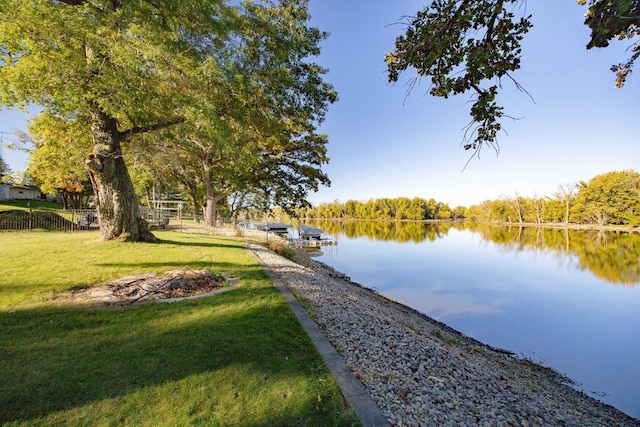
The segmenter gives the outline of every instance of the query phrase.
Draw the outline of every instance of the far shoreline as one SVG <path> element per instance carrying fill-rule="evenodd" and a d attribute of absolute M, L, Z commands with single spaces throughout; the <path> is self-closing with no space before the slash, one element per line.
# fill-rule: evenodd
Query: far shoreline
<path fill-rule="evenodd" d="M 630 233 L 640 234 L 640 226 L 618 225 L 581 224 L 575 223 L 551 223 L 511 222 L 477 222 L 469 220 L 434 219 L 422 220 L 392 219 L 373 219 L 351 218 L 299 218 L 301 222 L 310 221 L 350 222 L 348 221 L 361 222 L 402 223 L 444 224 L 469 224 L 495 226 L 501 227 L 538 228 L 563 229 L 581 231 L 600 231 Z"/>

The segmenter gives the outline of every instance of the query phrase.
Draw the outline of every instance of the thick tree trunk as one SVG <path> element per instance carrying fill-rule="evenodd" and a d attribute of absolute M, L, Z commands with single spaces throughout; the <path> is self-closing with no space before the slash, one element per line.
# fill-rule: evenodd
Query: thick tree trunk
<path fill-rule="evenodd" d="M 225 197 L 218 193 L 216 186 L 211 178 L 210 167 L 207 160 L 203 162 L 204 170 L 206 197 L 204 213 L 205 224 L 209 226 L 216 227 L 218 220 L 218 202 Z"/>
<path fill-rule="evenodd" d="M 218 195 L 216 196 L 212 185 L 209 192 L 209 186 L 207 191 L 205 207 L 204 211 L 205 221 L 207 225 L 215 227 L 221 219 L 218 214 L 218 203 L 225 197 Z"/>
<path fill-rule="evenodd" d="M 211 197 L 207 196 L 205 208 L 205 221 L 206 225 L 215 227 L 217 218 L 216 217 L 217 205 L 215 197 Z"/>
<path fill-rule="evenodd" d="M 206 199 L 204 217 L 205 215 L 205 223 L 209 226 L 217 227 L 218 219 L 218 202 L 223 198 L 216 194 L 216 188 L 208 177 L 206 180 Z"/>
<path fill-rule="evenodd" d="M 150 232 L 146 221 L 139 217 L 138 201 L 128 171 L 121 153 L 120 138 L 115 119 L 110 117 L 95 106 L 91 119 L 91 127 L 94 145 L 93 153 L 86 159 L 94 192 L 101 233 L 103 240 L 144 241 L 156 241 L 155 236 Z"/>
<path fill-rule="evenodd" d="M 198 202 L 196 197 L 191 194 L 189 194 L 189 196 L 193 212 L 195 222 L 198 223 L 200 222 L 199 215 L 200 210 L 200 206 Z"/>

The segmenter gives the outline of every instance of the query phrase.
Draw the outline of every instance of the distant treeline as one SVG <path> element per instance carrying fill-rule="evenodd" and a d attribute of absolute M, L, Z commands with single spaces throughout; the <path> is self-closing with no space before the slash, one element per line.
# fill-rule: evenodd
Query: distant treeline
<path fill-rule="evenodd" d="M 315 220 L 309 224 L 322 228 L 326 234 L 334 236 L 345 236 L 350 239 L 365 237 L 369 240 L 404 243 L 420 243 L 424 241 L 433 242 L 446 236 L 453 230 L 468 230 L 481 235 L 484 240 L 492 242 L 508 252 L 537 251 L 541 250 L 554 254 L 560 263 L 573 263 L 581 269 L 586 269 L 596 276 L 611 283 L 632 286 L 640 285 L 640 264 L 637 256 L 640 251 L 640 235 L 635 233 L 607 232 L 601 229 L 595 230 L 574 230 L 567 228 L 538 226 L 522 227 L 515 224 L 507 226 L 475 222 L 457 222 L 445 221 L 436 223 L 384 221 L 353 221 Z"/>
<path fill-rule="evenodd" d="M 640 174 L 633 170 L 611 172 L 596 176 L 588 182 L 579 182 L 560 186 L 554 195 L 539 197 L 522 197 L 517 193 L 469 207 L 458 206 L 452 209 L 447 204 L 431 199 L 401 197 L 374 199 L 365 202 L 353 200 L 342 202 L 323 203 L 317 206 L 298 209 L 296 213 L 301 218 L 348 219 L 391 220 L 454 220 L 467 219 L 479 222 L 532 223 L 540 224 L 549 223 L 562 223 L 640 226 Z"/>

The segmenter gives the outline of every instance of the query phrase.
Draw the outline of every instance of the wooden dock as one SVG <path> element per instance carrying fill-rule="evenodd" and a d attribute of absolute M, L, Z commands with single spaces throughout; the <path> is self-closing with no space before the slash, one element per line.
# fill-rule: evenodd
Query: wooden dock
<path fill-rule="evenodd" d="M 298 238 L 296 239 L 289 239 L 289 243 L 293 246 L 298 247 L 316 247 L 329 246 L 333 246 L 337 245 L 337 240 L 328 238 L 322 239 L 302 239 Z"/>

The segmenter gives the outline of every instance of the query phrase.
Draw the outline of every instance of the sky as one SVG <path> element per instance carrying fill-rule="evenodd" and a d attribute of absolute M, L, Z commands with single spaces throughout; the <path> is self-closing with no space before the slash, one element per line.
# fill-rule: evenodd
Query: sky
<path fill-rule="evenodd" d="M 588 180 L 601 173 L 631 169 L 640 171 L 640 71 L 630 76 L 624 88 L 614 88 L 615 76 L 609 67 L 627 59 L 630 42 L 618 42 L 606 49 L 586 50 L 590 31 L 583 23 L 586 9 L 572 0 L 529 0 L 521 13 L 532 14 L 534 26 L 523 40 L 522 68 L 513 75 L 531 96 L 517 90 L 511 82 L 505 80 L 498 101 L 509 115 L 520 119 L 502 121 L 506 131 L 499 135 L 499 154 L 488 147 L 468 163 L 471 153 L 462 149 L 463 129 L 469 122 L 469 95 L 461 95 L 445 100 L 428 96 L 429 81 L 425 79 L 407 97 L 407 85 L 416 72 L 408 69 L 395 84 L 388 84 L 384 55 L 393 50 L 395 39 L 405 28 L 397 22 L 403 17 L 413 15 L 427 4 L 426 0 L 389 1 L 385 0 L 311 0 L 309 6 L 312 17 L 311 24 L 331 34 L 322 44 L 322 53 L 314 61 L 330 70 L 325 79 L 334 85 L 340 99 L 330 107 L 320 131 L 328 134 L 330 163 L 322 168 L 333 183 L 308 196 L 312 203 L 391 197 L 412 197 L 433 198 L 452 207 L 473 205 L 486 200 L 517 195 L 528 197 L 552 196 L 561 185 Z M 0 112 L 0 131 L 4 141 L 15 139 L 12 133 L 15 129 L 24 129 L 28 114 L 4 110 Z M 14 171 L 25 170 L 26 154 L 4 149 L 0 153 Z"/>

